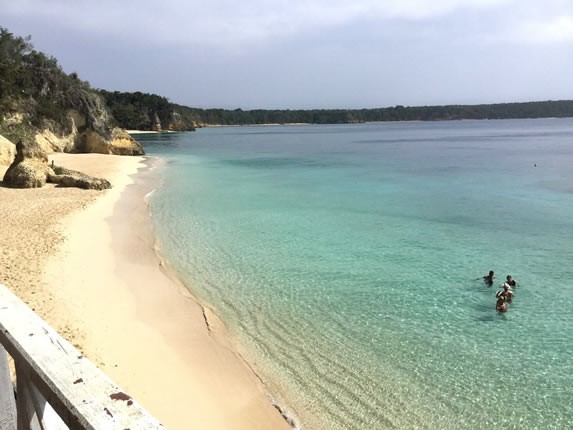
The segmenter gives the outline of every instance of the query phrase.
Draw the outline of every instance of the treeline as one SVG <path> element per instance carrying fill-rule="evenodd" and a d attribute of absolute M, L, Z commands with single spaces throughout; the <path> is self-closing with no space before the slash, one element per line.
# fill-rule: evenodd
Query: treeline
<path fill-rule="evenodd" d="M 562 101 L 552 101 L 513 103 L 470 105 L 453 105 L 410 107 L 400 106 L 371 109 L 284 110 L 246 110 L 202 109 L 176 106 L 177 110 L 184 111 L 196 126 L 219 125 L 276 124 L 290 124 L 299 123 L 322 124 L 352 123 L 390 121 L 426 121 L 472 119 L 507 119 L 557 117 L 573 117 L 573 101 L 569 100 Z"/>

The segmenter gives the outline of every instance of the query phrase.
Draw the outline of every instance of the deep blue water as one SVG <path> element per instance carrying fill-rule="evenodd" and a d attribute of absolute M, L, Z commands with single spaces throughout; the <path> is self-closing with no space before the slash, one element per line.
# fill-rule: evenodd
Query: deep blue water
<path fill-rule="evenodd" d="M 573 267 L 573 119 L 425 122 L 319 126 L 220 127 L 185 133 L 137 136 L 149 154 L 165 158 L 164 181 L 150 202 L 162 255 L 200 299 L 214 309 L 226 323 L 242 351 L 254 365 L 275 397 L 306 429 L 463 428 L 567 428 L 573 421 Z M 514 302 L 506 314 L 495 312 L 495 292 L 508 273 L 519 281 Z M 496 272 L 496 281 L 490 290 L 479 279 L 491 269 Z"/>

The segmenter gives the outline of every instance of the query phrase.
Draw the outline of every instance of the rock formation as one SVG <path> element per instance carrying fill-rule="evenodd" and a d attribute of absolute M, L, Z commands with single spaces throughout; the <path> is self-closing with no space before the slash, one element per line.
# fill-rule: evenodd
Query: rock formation
<path fill-rule="evenodd" d="M 46 153 L 58 152 L 77 153 L 95 152 L 96 153 L 122 155 L 144 155 L 145 153 L 141 145 L 136 141 L 124 130 L 113 125 L 114 121 L 101 95 L 89 89 L 79 88 L 74 94 L 59 121 L 41 117 L 37 112 L 34 100 L 30 99 L 13 103 L 9 111 L 0 118 L 0 126 L 11 135 L 26 139 L 31 136 Z"/>
<path fill-rule="evenodd" d="M 108 137 L 90 129 L 86 130 L 81 137 L 80 146 L 83 152 L 108 154 L 121 155 L 145 155 L 144 151 L 140 144 L 133 139 L 125 130 L 118 128 L 113 128 L 109 133 Z"/>
<path fill-rule="evenodd" d="M 28 39 L 16 36 L 0 26 L 2 48 L 0 78 L 0 133 L 15 142 L 20 140 L 27 141 L 35 140 L 38 147 L 47 153 L 56 152 L 96 152 L 105 154 L 144 155 L 143 147 L 125 132 L 115 128 L 118 124 L 112 116 L 104 98 L 97 90 L 92 89 L 88 83 L 79 79 L 76 73 L 66 74 L 58 64 L 57 60 L 33 49 Z M 15 171 L 25 169 L 25 164 Z"/>
<path fill-rule="evenodd" d="M 15 188 L 36 188 L 44 186 L 48 182 L 56 183 L 64 187 L 77 187 L 85 189 L 94 189 L 101 190 L 111 188 L 111 184 L 105 179 L 91 177 L 82 173 L 54 166 L 53 170 L 48 163 L 48 158 L 46 153 L 40 145 L 34 140 L 25 141 L 20 139 L 16 146 L 16 155 L 14 160 L 4 175 L 3 183 L 8 186 Z"/>
<path fill-rule="evenodd" d="M 48 164 L 48 158 L 45 152 L 35 142 L 25 143 L 21 139 L 16 145 L 16 155 L 14 160 L 7 170 L 4 176 L 4 184 L 16 188 L 36 188 L 44 186 L 47 181 L 48 174 L 51 170 Z"/>
<path fill-rule="evenodd" d="M 0 165 L 10 165 L 13 161 L 15 157 L 16 151 L 15 145 L 10 141 L 4 137 L 0 135 Z"/>
<path fill-rule="evenodd" d="M 48 182 L 56 183 L 63 187 L 76 187 L 86 189 L 91 189 L 102 190 L 111 188 L 111 184 L 108 180 L 101 178 L 96 178 L 83 174 L 83 173 L 67 169 L 54 165 L 53 172 L 48 175 Z"/>

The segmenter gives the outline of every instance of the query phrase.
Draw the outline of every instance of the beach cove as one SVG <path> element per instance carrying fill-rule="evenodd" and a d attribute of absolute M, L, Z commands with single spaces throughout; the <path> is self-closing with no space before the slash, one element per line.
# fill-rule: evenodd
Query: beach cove
<path fill-rule="evenodd" d="M 40 190 L 0 189 L 2 217 L 13 221 L 5 226 L 1 276 L 41 314 L 168 428 L 183 428 L 196 424 L 202 428 L 289 428 L 273 403 L 305 429 L 438 428 L 565 428 L 573 416 L 570 379 L 573 372 L 568 354 L 572 330 L 573 291 L 568 263 L 571 252 L 571 158 L 572 119 L 552 120 L 464 121 L 315 126 L 217 127 L 190 133 L 159 133 L 140 136 L 149 158 L 53 154 L 56 163 L 110 179 L 115 188 L 104 193 L 57 189 L 50 185 Z M 495 292 L 507 273 L 520 283 L 508 312 L 502 314 L 495 311 Z M 481 277 L 492 269 L 496 274 L 492 288 L 486 288 Z"/>
<path fill-rule="evenodd" d="M 304 429 L 422 428 L 426 429 L 523 428 L 565 428 L 573 417 L 570 381 L 573 371 L 567 351 L 572 340 L 573 289 L 570 269 L 573 206 L 570 200 L 573 123 L 571 119 L 411 122 L 329 125 L 205 128 L 193 133 L 138 136 L 148 154 L 165 159 L 164 183 L 149 199 L 161 256 L 203 303 L 208 303 L 225 322 L 232 338 L 281 405 L 287 405 Z M 496 292 L 508 273 L 518 280 L 515 299 L 506 313 L 495 312 Z M 494 285 L 487 289 L 481 277 L 495 269 Z"/>
<path fill-rule="evenodd" d="M 0 188 L 2 252 L 0 256 L 0 277 L 5 284 L 169 429 L 203 428 L 208 429 L 247 429 L 290 428 L 271 401 L 260 381 L 227 340 L 224 326 L 210 310 L 200 305 L 183 286 L 165 272 L 154 250 L 154 238 L 144 197 L 154 188 L 153 161 L 142 157 L 124 157 L 95 154 L 57 154 L 49 155 L 58 165 L 110 180 L 114 188 L 104 192 L 57 188 L 50 184 L 40 189 L 16 189 Z"/>

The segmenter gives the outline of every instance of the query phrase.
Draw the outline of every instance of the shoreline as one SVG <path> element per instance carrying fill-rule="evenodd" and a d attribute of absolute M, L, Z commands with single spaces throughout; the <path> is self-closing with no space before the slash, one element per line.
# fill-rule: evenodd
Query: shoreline
<path fill-rule="evenodd" d="M 17 207 L 27 215 L 16 214 L 6 218 L 22 224 L 15 229 L 32 233 L 25 241 L 17 232 L 9 239 L 16 244 L 16 249 L 2 256 L 0 275 L 2 282 L 21 297 L 56 329 L 169 429 L 291 429 L 275 405 L 258 377 L 236 352 L 226 337 L 224 326 L 212 312 L 198 303 L 188 290 L 169 276 L 155 252 L 153 231 L 145 197 L 153 188 L 153 165 L 143 157 L 122 157 L 97 154 L 58 154 L 49 155 L 59 165 L 109 179 L 114 188 L 104 192 L 57 188 L 49 185 L 41 189 L 29 190 L 0 189 L 0 196 L 15 200 L 3 208 L 7 213 Z M 37 196 L 46 196 L 46 206 L 55 213 L 47 219 L 38 210 Z M 37 237 L 47 233 L 47 245 Z M 2 230 L 14 230 L 8 222 Z M 17 248 L 17 242 L 22 242 L 22 249 Z M 12 263 L 22 260 L 21 266 Z"/>
<path fill-rule="evenodd" d="M 173 133 L 177 133 L 177 131 L 167 130 L 162 131 L 148 130 L 136 130 L 128 129 L 130 130 L 125 130 L 128 134 L 132 135 L 143 134 L 160 134 Z"/>
<path fill-rule="evenodd" d="M 185 298 L 193 301 L 201 308 L 205 327 L 209 334 L 214 336 L 225 348 L 229 348 L 235 356 L 251 373 L 255 378 L 259 386 L 263 388 L 267 400 L 288 426 L 291 430 L 300 430 L 301 428 L 289 409 L 288 405 L 279 403 L 268 388 L 255 363 L 250 362 L 242 353 L 239 345 L 234 343 L 228 332 L 225 324 L 219 317 L 209 304 L 203 302 L 193 294 L 190 287 L 181 278 L 176 269 L 169 264 L 161 255 L 158 238 L 153 231 L 153 225 L 151 227 L 152 248 L 159 265 L 160 269 L 164 274 L 178 289 L 180 294 Z M 155 159 L 154 168 L 164 168 L 163 160 L 159 159 Z M 150 196 L 158 189 L 154 188 L 143 197 L 146 205 Z M 151 214 L 148 213 L 148 221 L 151 226 Z M 281 428 L 285 428 L 281 424 Z"/>

